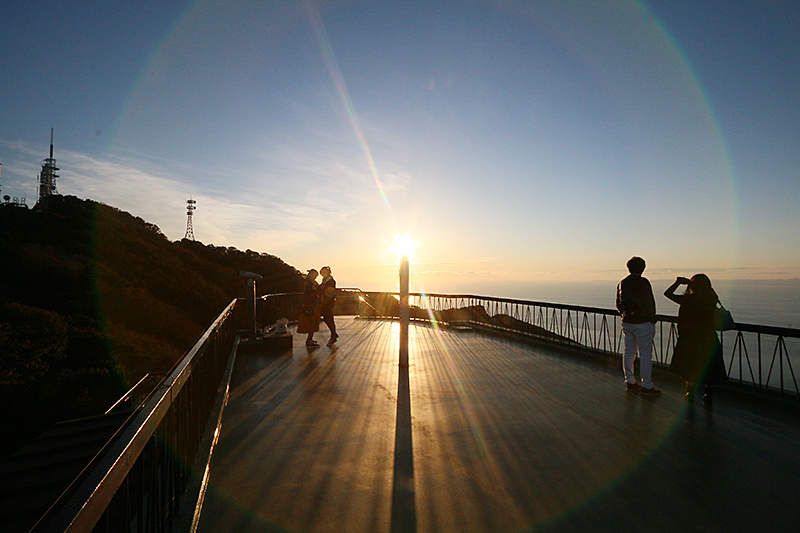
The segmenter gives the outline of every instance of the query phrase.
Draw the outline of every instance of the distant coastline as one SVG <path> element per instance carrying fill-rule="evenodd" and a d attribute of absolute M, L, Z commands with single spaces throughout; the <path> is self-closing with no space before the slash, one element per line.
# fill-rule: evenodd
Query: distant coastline
<path fill-rule="evenodd" d="M 730 309 L 737 321 L 745 323 L 785 327 L 800 328 L 800 279 L 754 280 L 717 280 L 711 279 L 723 305 Z M 514 282 L 488 282 L 460 290 L 432 288 L 432 292 L 469 294 L 527 300 L 613 309 L 617 280 L 594 280 L 572 281 L 553 280 L 549 281 Z M 664 297 L 663 292 L 675 279 L 650 279 L 655 296 L 658 314 L 677 316 L 678 306 Z"/>

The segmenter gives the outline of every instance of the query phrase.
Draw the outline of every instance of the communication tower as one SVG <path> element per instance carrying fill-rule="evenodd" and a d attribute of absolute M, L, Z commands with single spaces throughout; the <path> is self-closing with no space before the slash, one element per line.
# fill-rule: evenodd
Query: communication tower
<path fill-rule="evenodd" d="M 186 239 L 194 241 L 195 239 L 193 232 L 192 222 L 193 212 L 196 208 L 196 201 L 190 198 L 187 202 L 187 224 L 186 233 L 183 239 Z"/>
<path fill-rule="evenodd" d="M 53 130 L 51 127 L 50 157 L 44 160 L 39 177 L 39 203 L 41 208 L 46 208 L 50 196 L 57 194 L 56 183 L 56 178 L 60 177 L 56 173 L 59 169 L 56 165 L 56 161 L 53 155 Z"/>

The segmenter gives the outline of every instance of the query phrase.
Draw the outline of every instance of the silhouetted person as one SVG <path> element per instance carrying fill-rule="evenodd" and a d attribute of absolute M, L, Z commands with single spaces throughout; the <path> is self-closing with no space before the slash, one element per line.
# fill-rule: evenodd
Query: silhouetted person
<path fill-rule="evenodd" d="M 323 266 L 320 270 L 320 274 L 324 277 L 319 288 L 320 313 L 325 323 L 328 327 L 331 335 L 327 345 L 330 346 L 334 344 L 338 338 L 334 321 L 334 313 L 336 294 L 336 283 L 331 274 L 331 270 L 329 266 Z"/>
<path fill-rule="evenodd" d="M 319 320 L 320 312 L 319 308 L 318 291 L 319 287 L 316 281 L 318 274 L 317 269 L 310 269 L 306 275 L 297 330 L 298 333 L 307 333 L 306 347 L 318 347 L 319 345 L 313 338 L 315 332 L 319 330 Z"/>
<path fill-rule="evenodd" d="M 642 276 L 646 266 L 644 259 L 634 256 L 626 263 L 630 274 L 618 284 L 616 298 L 616 307 L 622 317 L 622 327 L 625 345 L 623 360 L 623 369 L 627 391 L 657 396 L 661 394 L 660 390 L 655 388 L 652 382 L 652 349 L 655 332 L 656 312 L 655 302 L 649 281 Z M 634 372 L 634 361 L 638 349 L 640 364 L 641 385 L 637 382 Z"/>
<path fill-rule="evenodd" d="M 696 274 L 690 279 L 680 277 L 663 293 L 666 297 L 680 305 L 678 317 L 678 341 L 675 347 L 670 370 L 684 378 L 686 382 L 686 399 L 691 402 L 698 387 L 704 385 L 704 401 L 710 402 L 712 397 L 712 385 L 721 384 L 727 381 L 727 374 L 723 360 L 721 346 L 717 336 L 715 315 L 719 299 L 711 284 L 710 279 L 704 274 Z M 683 294 L 675 294 L 675 290 L 682 284 L 687 284 L 687 291 Z"/>

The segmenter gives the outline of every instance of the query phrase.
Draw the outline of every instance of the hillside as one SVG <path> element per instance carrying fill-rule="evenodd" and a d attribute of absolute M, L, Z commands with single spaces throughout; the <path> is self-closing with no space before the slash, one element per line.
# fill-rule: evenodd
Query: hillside
<path fill-rule="evenodd" d="M 183 240 L 171 243 L 155 225 L 109 206 L 68 196 L 55 196 L 47 213 L 17 208 L 0 208 L 0 400 L 5 408 L 2 416 L 4 427 L 16 428 L 22 442 L 56 421 L 95 414 L 104 410 L 145 373 L 167 372 L 233 297 L 243 296 L 246 284 L 238 275 L 239 270 L 255 271 L 264 277 L 257 284 L 259 294 L 302 290 L 302 274 L 275 256 Z M 1 443 L 0 457 L 19 446 L 19 441 Z"/>

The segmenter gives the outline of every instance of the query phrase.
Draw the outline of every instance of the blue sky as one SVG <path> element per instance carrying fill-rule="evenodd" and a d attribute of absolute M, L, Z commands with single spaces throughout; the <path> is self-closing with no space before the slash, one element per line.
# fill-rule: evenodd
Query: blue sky
<path fill-rule="evenodd" d="M 273 253 L 300 270 L 330 264 L 340 285 L 387 291 L 397 286 L 393 235 L 408 233 L 416 244 L 411 280 L 415 290 L 493 294 L 547 280 L 614 280 L 625 275 L 624 262 L 633 254 L 647 258 L 650 278 L 663 279 L 703 271 L 718 279 L 800 278 L 800 220 L 797 203 L 800 183 L 800 6 L 797 2 L 696 1 L 450 1 L 402 2 L 352 1 L 146 1 L 115 4 L 90 0 L 76 3 L 13 0 L 0 6 L 0 194 L 35 199 L 37 175 L 54 127 L 59 192 L 104 202 L 155 223 L 173 241 L 185 235 L 185 200 L 195 198 L 194 234 L 202 242 Z"/>

